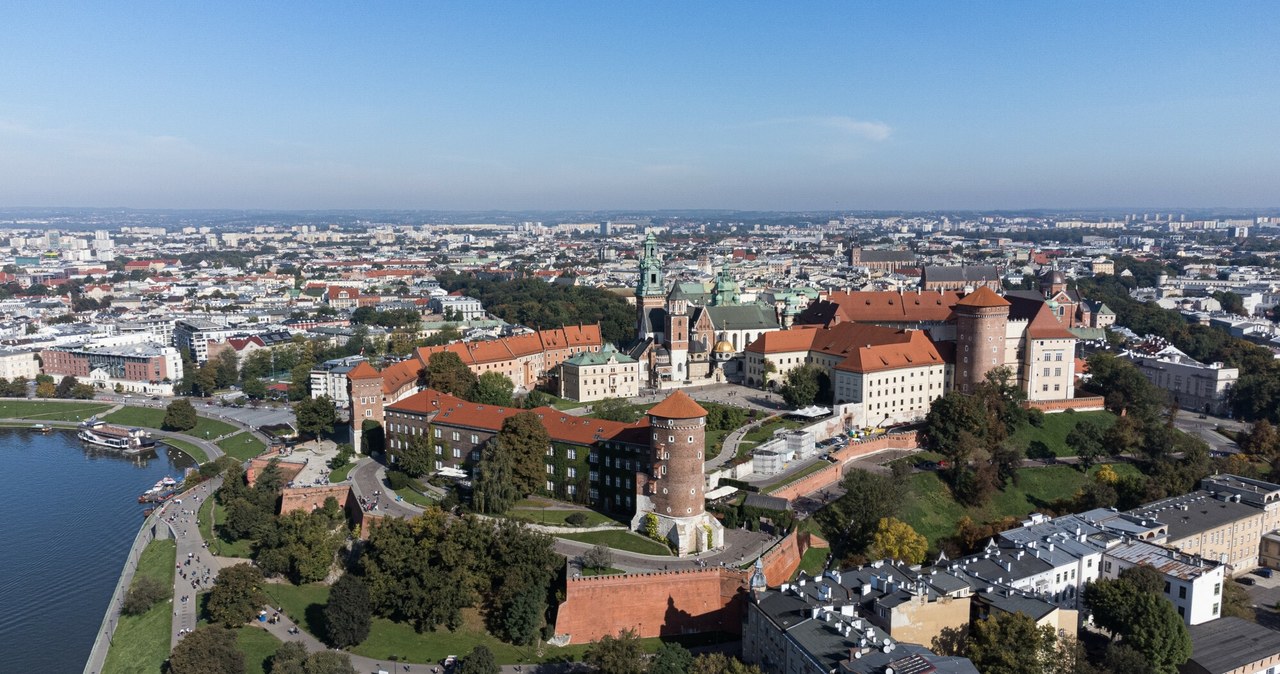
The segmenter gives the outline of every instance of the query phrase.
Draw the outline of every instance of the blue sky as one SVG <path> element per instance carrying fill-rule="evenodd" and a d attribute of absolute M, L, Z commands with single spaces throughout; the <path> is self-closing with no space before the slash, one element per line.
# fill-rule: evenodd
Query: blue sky
<path fill-rule="evenodd" d="M 1082 2 L 933 3 L 513 2 L 86 3 L 8 2 L 0 16 L 0 206 L 108 206 L 188 208 L 654 209 L 658 208 L 857 209 L 1280 206 L 1280 3 Z"/>

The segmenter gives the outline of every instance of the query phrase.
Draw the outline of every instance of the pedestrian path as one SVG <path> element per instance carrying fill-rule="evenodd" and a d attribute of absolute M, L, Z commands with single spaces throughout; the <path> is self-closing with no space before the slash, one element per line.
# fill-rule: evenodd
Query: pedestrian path
<path fill-rule="evenodd" d="M 177 545 L 177 553 L 174 583 L 173 618 L 171 629 L 171 649 L 187 634 L 195 629 L 198 621 L 198 593 L 210 589 L 222 565 L 205 546 L 199 527 L 198 514 L 201 506 L 221 484 L 222 477 L 201 484 L 166 503 L 163 519 L 169 526 Z"/>

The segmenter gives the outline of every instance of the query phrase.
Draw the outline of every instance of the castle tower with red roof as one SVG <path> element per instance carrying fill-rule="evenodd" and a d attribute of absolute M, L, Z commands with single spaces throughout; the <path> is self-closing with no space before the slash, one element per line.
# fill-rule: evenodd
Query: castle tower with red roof
<path fill-rule="evenodd" d="M 383 411 L 383 375 L 364 360 L 346 374 L 349 381 L 349 395 L 351 410 L 351 424 L 352 444 L 357 453 L 365 453 L 362 444 L 362 433 L 365 420 L 381 424 L 384 418 Z"/>
<path fill-rule="evenodd" d="M 633 526 L 644 533 L 649 515 L 656 516 L 659 523 L 658 532 L 682 555 L 719 547 L 723 544 L 723 526 L 705 512 L 705 483 L 704 466 L 706 410 L 682 391 L 677 391 L 648 411 L 650 431 L 650 472 L 637 480 L 637 510 Z"/>
<path fill-rule="evenodd" d="M 985 286 L 980 287 L 957 302 L 953 308 L 956 324 L 955 389 L 970 394 L 984 379 L 988 372 L 1005 364 L 1006 336 L 1011 303 Z"/>

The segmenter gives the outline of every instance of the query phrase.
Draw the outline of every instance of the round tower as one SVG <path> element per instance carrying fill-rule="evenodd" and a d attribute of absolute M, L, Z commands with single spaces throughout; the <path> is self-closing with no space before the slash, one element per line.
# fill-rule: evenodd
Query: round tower
<path fill-rule="evenodd" d="M 982 382 L 988 372 L 1005 364 L 1005 343 L 1010 303 L 983 285 L 956 303 L 953 308 L 956 322 L 955 389 L 970 394 L 978 384 Z"/>
<path fill-rule="evenodd" d="M 698 517 L 704 513 L 704 463 L 706 411 L 685 393 L 678 390 L 648 412 L 652 436 L 651 445 L 652 472 L 648 490 L 655 514 L 674 518 Z"/>

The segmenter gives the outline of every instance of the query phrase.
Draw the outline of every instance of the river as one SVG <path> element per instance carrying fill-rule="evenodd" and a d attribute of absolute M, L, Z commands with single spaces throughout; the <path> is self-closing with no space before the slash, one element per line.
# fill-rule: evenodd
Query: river
<path fill-rule="evenodd" d="M 0 670 L 16 672 L 79 672 L 83 668 L 134 537 L 144 518 L 136 497 L 165 475 L 180 477 L 184 469 L 195 462 L 177 450 L 161 446 L 153 453 L 134 458 L 109 450 L 89 448 L 69 430 L 41 434 L 22 429 L 0 428 L 0 458 L 5 469 L 0 494 L 0 511 L 6 519 L 0 547 Z"/>

